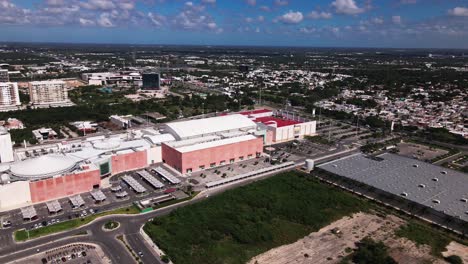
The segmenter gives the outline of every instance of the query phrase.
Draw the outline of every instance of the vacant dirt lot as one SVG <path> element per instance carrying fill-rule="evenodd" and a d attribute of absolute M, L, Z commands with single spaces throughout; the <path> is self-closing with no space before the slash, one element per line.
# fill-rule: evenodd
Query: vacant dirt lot
<path fill-rule="evenodd" d="M 302 264 L 338 263 L 345 256 L 351 253 L 356 247 L 355 243 L 368 236 L 377 241 L 383 241 L 389 248 L 390 255 L 400 264 L 429 263 L 446 263 L 431 256 L 429 247 L 415 245 L 413 242 L 403 238 L 396 237 L 393 232 L 406 222 L 398 217 L 392 216 L 381 217 L 371 214 L 357 213 L 350 217 L 343 218 L 301 239 L 294 243 L 276 248 L 270 250 L 251 259 L 248 264 L 279 264 L 304 263 Z M 341 231 L 336 235 L 336 230 Z"/>
<path fill-rule="evenodd" d="M 419 144 L 411 143 L 400 143 L 397 145 L 399 152 L 399 154 L 405 156 L 418 159 L 421 160 L 431 160 L 435 158 L 448 153 L 448 151 L 443 149 L 435 148 Z"/>
<path fill-rule="evenodd" d="M 464 263 L 468 263 L 468 247 L 463 245 L 456 242 L 451 242 L 447 247 L 447 251 L 443 252 L 444 257 L 447 257 L 451 255 L 457 255 L 462 258 L 462 259 Z"/>

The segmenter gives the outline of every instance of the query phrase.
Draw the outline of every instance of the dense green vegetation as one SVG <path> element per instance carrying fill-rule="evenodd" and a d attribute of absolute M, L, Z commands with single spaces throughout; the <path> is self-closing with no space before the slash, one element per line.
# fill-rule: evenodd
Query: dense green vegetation
<path fill-rule="evenodd" d="M 414 242 L 418 245 L 429 245 L 431 248 L 431 253 L 435 256 L 441 256 L 441 252 L 445 251 L 446 246 L 450 243 L 451 239 L 447 237 L 443 234 L 425 225 L 423 225 L 414 221 L 410 221 L 407 225 L 402 226 L 399 230 L 395 231 L 397 236 L 404 237 Z"/>
<path fill-rule="evenodd" d="M 277 176 L 226 192 L 202 202 L 178 209 L 167 216 L 156 218 L 152 222 L 145 225 L 144 229 L 167 255 L 176 263 L 244 263 L 254 256 L 277 246 L 293 242 L 316 230 L 346 215 L 369 208 L 369 204 L 353 196 L 323 184 L 314 178 L 298 172 L 288 172 Z"/>
<path fill-rule="evenodd" d="M 381 241 L 377 242 L 369 238 L 364 238 L 358 245 L 358 249 L 352 254 L 341 261 L 340 264 L 345 264 L 350 263 L 351 259 L 353 263 L 360 264 L 394 264 L 398 263 L 388 254 L 388 249 Z"/>

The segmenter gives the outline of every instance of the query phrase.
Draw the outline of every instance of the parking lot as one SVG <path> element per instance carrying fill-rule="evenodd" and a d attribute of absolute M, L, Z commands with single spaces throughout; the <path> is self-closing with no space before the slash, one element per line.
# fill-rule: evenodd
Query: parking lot
<path fill-rule="evenodd" d="M 75 196 L 55 200 L 60 208 L 57 213 L 51 213 L 47 203 L 42 203 L 33 205 L 33 210 L 35 210 L 37 216 L 30 219 L 24 219 L 24 209 L 31 206 L 27 206 L 20 209 L 0 213 L 0 219 L 2 224 L 2 228 L 7 229 L 19 229 L 24 228 L 28 230 L 39 228 L 44 226 L 51 225 L 76 218 L 82 218 L 101 211 L 105 211 L 129 205 L 137 201 L 148 198 L 162 195 L 164 191 L 170 188 L 178 188 L 182 184 L 172 184 L 163 177 L 150 169 L 145 170 L 157 181 L 161 183 L 160 188 L 156 188 L 146 180 L 141 177 L 136 171 L 129 172 L 113 176 L 110 180 L 112 188 L 100 189 L 101 193 L 97 190 L 80 194 L 79 197 Z M 121 179 L 126 175 L 134 179 L 137 183 L 143 187 L 145 191 L 139 193 Z M 82 199 L 83 205 L 76 202 Z M 10 225 L 3 227 L 7 223 Z M 75 205 L 71 202 L 74 201 Z M 101 201 L 97 200 L 104 199 Z"/>
<path fill-rule="evenodd" d="M 58 248 L 39 253 L 29 257 L 20 260 L 15 262 L 19 264 L 29 264 L 33 263 L 42 264 L 48 263 L 53 264 L 65 263 L 72 264 L 91 264 L 110 263 L 110 261 L 104 253 L 101 248 L 96 245 L 87 244 L 83 244 L 74 244 L 68 245 Z"/>

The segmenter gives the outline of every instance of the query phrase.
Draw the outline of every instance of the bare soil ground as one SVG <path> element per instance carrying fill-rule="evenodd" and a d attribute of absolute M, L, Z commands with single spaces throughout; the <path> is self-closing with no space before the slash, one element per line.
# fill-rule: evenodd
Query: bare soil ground
<path fill-rule="evenodd" d="M 248 264 L 290 264 L 294 263 L 303 264 L 337 263 L 345 256 L 351 253 L 356 247 L 355 243 L 368 236 L 377 241 L 382 241 L 389 249 L 389 253 L 397 262 L 402 264 L 427 263 L 446 263 L 430 255 L 430 248 L 426 246 L 418 246 L 414 243 L 404 238 L 396 237 L 393 232 L 406 222 L 395 216 L 390 215 L 385 217 L 381 217 L 372 214 L 358 213 L 350 217 L 345 217 L 291 244 L 272 249 L 251 259 Z M 339 235 L 333 232 L 336 228 L 340 230 Z"/>
<path fill-rule="evenodd" d="M 462 258 L 462 259 L 464 263 L 468 263 L 468 247 L 464 245 L 460 244 L 456 242 L 451 242 L 447 247 L 447 251 L 446 251 L 442 253 L 444 257 L 447 257 L 451 255 L 456 255 Z"/>
<path fill-rule="evenodd" d="M 419 144 L 411 143 L 400 143 L 396 146 L 398 146 L 399 154 L 405 156 L 412 158 L 415 158 L 421 160 L 431 160 L 435 158 L 448 153 L 448 151 L 446 150 L 431 147 Z"/>

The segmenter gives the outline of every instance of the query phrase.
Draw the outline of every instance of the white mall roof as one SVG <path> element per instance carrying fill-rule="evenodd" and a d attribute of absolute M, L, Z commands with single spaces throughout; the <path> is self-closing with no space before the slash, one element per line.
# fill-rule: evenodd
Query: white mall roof
<path fill-rule="evenodd" d="M 39 157 L 17 162 L 11 165 L 10 170 L 12 174 L 18 177 L 31 178 L 38 178 L 49 177 L 58 175 L 69 172 L 73 170 L 77 163 L 76 159 L 68 156 L 55 154 L 48 155 L 44 155 Z"/>
<path fill-rule="evenodd" d="M 170 134 L 160 134 L 156 135 L 146 135 L 142 137 L 146 138 L 151 141 L 152 144 L 159 144 L 165 142 L 175 141 L 175 138 Z"/>
<path fill-rule="evenodd" d="M 233 115 L 229 115 L 210 118 L 201 119 L 186 121 L 170 123 L 166 124 L 169 131 L 168 132 L 172 133 L 176 138 L 183 139 L 220 132 L 236 130 L 249 128 L 249 129 L 257 127 L 255 123 L 247 117 L 239 114 L 235 114 Z"/>

